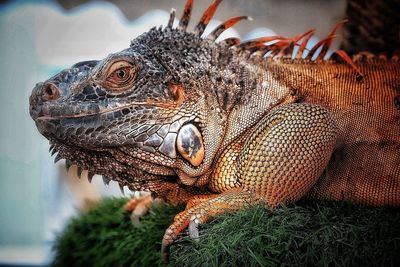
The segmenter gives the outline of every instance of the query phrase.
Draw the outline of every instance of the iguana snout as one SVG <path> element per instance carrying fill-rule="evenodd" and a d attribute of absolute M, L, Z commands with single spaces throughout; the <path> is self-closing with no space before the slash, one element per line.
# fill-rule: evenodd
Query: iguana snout
<path fill-rule="evenodd" d="M 84 61 L 76 64 L 70 68 L 62 71 L 44 82 L 38 83 L 33 90 L 30 99 L 30 106 L 29 110 L 31 116 L 35 121 L 40 132 L 47 137 L 56 137 L 52 135 L 62 136 L 63 126 L 68 119 L 72 120 L 76 118 L 98 114 L 100 108 L 91 101 L 79 101 L 75 96 L 78 88 L 84 86 L 83 91 L 88 91 L 91 87 L 88 77 L 91 71 L 98 61 Z"/>

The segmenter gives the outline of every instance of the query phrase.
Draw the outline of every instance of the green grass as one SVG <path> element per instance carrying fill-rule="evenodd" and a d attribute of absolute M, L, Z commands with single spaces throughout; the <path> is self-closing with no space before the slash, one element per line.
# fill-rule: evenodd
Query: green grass
<path fill-rule="evenodd" d="M 162 266 L 160 248 L 163 235 L 176 213 L 180 211 L 183 207 L 174 207 L 170 205 L 163 205 L 157 208 L 154 208 L 143 218 L 141 227 L 133 227 L 130 218 L 130 214 L 123 211 L 123 206 L 128 199 L 124 198 L 117 198 L 113 199 L 107 199 L 87 213 L 71 220 L 64 232 L 60 235 L 55 245 L 55 257 L 53 266 L 130 266 Z"/>
<path fill-rule="evenodd" d="M 277 208 L 273 213 L 258 205 L 234 214 L 226 214 L 218 217 L 210 223 L 200 226 L 200 241 L 193 241 L 184 235 L 171 248 L 171 266 L 323 266 L 400 266 L 400 209 L 361 207 L 347 203 L 317 202 L 307 201 L 294 206 Z M 53 266 L 163 266 L 160 255 L 160 243 L 165 230 L 177 212 L 182 208 L 165 205 L 154 209 L 142 219 L 142 225 L 139 229 L 132 226 L 128 214 L 123 212 L 122 207 L 127 199 L 108 199 L 86 214 L 72 220 L 55 245 L 56 255 Z"/>

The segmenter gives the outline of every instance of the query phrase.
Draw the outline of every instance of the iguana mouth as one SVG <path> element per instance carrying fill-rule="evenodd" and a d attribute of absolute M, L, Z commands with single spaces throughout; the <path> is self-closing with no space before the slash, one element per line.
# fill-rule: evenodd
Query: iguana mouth
<path fill-rule="evenodd" d="M 74 118 L 78 118 L 82 117 L 99 115 L 119 111 L 137 106 L 143 106 L 161 108 L 167 108 L 165 103 L 149 102 L 130 102 L 121 104 L 120 102 L 116 101 L 114 102 L 108 101 L 104 103 L 96 103 L 96 106 L 92 103 L 83 104 L 81 103 L 77 106 L 71 108 L 71 103 L 52 103 L 48 105 L 45 103 L 38 107 L 31 108 L 31 115 L 34 120 L 39 119 L 51 120 L 51 119 Z M 59 115 L 62 111 L 63 115 Z"/>

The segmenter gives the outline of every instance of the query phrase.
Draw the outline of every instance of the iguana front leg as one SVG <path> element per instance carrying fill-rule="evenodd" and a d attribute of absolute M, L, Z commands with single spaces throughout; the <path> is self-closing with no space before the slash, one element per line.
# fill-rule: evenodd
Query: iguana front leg
<path fill-rule="evenodd" d="M 191 203 L 186 210 L 177 215 L 172 225 L 167 229 L 163 239 L 162 251 L 165 258 L 168 254 L 168 246 L 175 240 L 179 233 L 191 224 L 195 226 L 190 231 L 192 235 L 196 235 L 196 224 L 206 222 L 210 218 L 227 210 L 238 210 L 250 204 L 256 204 L 261 200 L 270 208 L 275 208 L 278 204 L 295 202 L 306 194 L 318 179 L 328 162 L 335 144 L 337 133 L 337 128 L 328 111 L 322 107 L 308 104 L 290 104 L 274 110 L 255 126 L 254 130 L 243 138 L 243 136 L 229 146 L 218 161 L 210 186 L 220 194 L 211 195 Z M 225 163 L 234 160 L 232 164 Z"/>
<path fill-rule="evenodd" d="M 247 140 L 238 159 L 238 179 L 243 189 L 261 196 L 269 207 L 275 207 L 282 203 L 292 203 L 298 200 L 306 194 L 320 177 L 330 158 L 335 145 L 338 132 L 337 127 L 328 110 L 318 105 L 306 104 L 289 104 L 274 110 L 260 122 Z"/>

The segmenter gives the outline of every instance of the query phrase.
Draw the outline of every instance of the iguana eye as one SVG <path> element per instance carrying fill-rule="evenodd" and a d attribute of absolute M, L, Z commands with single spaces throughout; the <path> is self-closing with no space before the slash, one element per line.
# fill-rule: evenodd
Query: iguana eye
<path fill-rule="evenodd" d="M 125 68 L 123 68 L 116 70 L 115 73 L 117 77 L 121 80 L 125 79 L 127 75 L 126 75 L 127 73 Z"/>
<path fill-rule="evenodd" d="M 131 62 L 125 61 L 116 61 L 110 66 L 106 72 L 106 77 L 104 82 L 104 86 L 108 89 L 114 91 L 123 91 L 131 88 L 137 73 L 137 69 Z"/>

